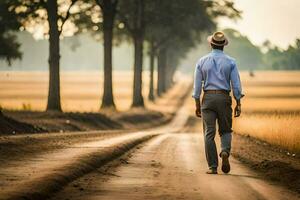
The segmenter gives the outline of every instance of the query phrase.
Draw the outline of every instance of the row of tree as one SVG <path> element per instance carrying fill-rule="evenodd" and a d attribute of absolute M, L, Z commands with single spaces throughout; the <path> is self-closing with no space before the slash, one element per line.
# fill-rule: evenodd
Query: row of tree
<path fill-rule="evenodd" d="M 104 57 L 104 82 L 102 102 L 101 108 L 116 108 L 113 97 L 112 78 L 113 63 L 112 50 L 114 41 L 131 40 L 134 45 L 134 59 L 133 96 L 132 107 L 144 106 L 142 91 L 143 53 L 146 46 L 150 57 L 150 86 L 149 99 L 154 100 L 155 95 L 154 88 L 154 66 L 157 59 L 158 84 L 157 94 L 161 96 L 172 84 L 172 78 L 180 59 L 201 39 L 200 35 L 215 28 L 217 17 L 224 17 L 234 18 L 239 17 L 240 12 L 234 8 L 234 4 L 228 0 L 213 0 L 209 1 L 197 0 L 167 0 L 161 1 L 155 0 L 44 0 L 2 0 L 0 4 L 0 44 L 4 44 L 0 57 L 8 60 L 20 58 L 21 54 L 18 50 L 19 45 L 11 31 L 29 29 L 37 25 L 44 25 L 45 36 L 49 41 L 49 86 L 47 110 L 61 111 L 60 94 L 60 40 L 67 28 L 66 23 L 74 33 L 89 32 L 95 37 L 100 35 L 103 39 Z"/>

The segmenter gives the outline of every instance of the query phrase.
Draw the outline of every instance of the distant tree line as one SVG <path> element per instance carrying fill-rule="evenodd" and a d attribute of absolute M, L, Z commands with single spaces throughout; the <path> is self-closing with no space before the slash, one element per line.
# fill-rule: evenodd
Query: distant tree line
<path fill-rule="evenodd" d="M 289 45 L 289 47 L 285 50 L 283 50 L 276 46 L 274 46 L 268 41 L 265 42 L 263 48 L 265 48 L 267 52 L 264 54 L 263 59 L 264 66 L 268 69 L 281 70 L 300 70 L 300 39 L 296 39 L 295 44 L 293 45 Z"/>
<path fill-rule="evenodd" d="M 289 46 L 285 51 L 267 41 L 261 46 L 257 46 L 253 44 L 246 36 L 244 36 L 237 31 L 232 29 L 225 29 L 224 31 L 228 37 L 230 43 L 225 50 L 228 54 L 236 59 L 240 69 L 253 70 L 265 69 L 274 70 L 300 70 L 300 39 L 296 39 L 295 44 Z"/>
<path fill-rule="evenodd" d="M 215 29 L 217 17 L 235 18 L 240 16 L 240 12 L 236 10 L 232 1 L 228 0 L 213 0 L 209 1 L 197 0 L 125 0 L 67 0 L 63 1 L 57 0 L 2 0 L 0 4 L 0 42 L 1 46 L 0 59 L 6 59 L 9 63 L 12 59 L 21 58 L 20 46 L 12 32 L 19 30 L 26 30 L 38 25 L 44 25 L 45 37 L 49 42 L 49 84 L 47 110 L 61 111 L 60 90 L 60 41 L 63 37 L 65 31 L 71 27 L 75 33 L 90 32 L 95 39 L 103 44 L 104 52 L 104 79 L 102 103 L 101 108 L 115 108 L 112 84 L 113 59 L 112 52 L 114 42 L 131 41 L 134 45 L 134 67 L 132 107 L 144 107 L 144 99 L 142 92 L 142 77 L 144 52 L 148 52 L 150 58 L 150 86 L 148 98 L 153 101 L 156 95 L 159 96 L 168 90 L 172 85 L 173 76 L 178 66 L 180 59 L 193 47 L 198 43 L 203 33 Z M 158 90 L 154 92 L 154 69 L 157 64 Z"/>
<path fill-rule="evenodd" d="M 236 59 L 239 69 L 256 69 L 262 66 L 262 59 L 263 55 L 261 51 L 260 47 L 256 46 L 253 44 L 251 42 L 246 36 L 241 35 L 238 31 L 231 29 L 225 29 L 224 31 L 227 36 L 229 40 L 229 44 L 225 49 L 225 50 L 228 54 Z"/>

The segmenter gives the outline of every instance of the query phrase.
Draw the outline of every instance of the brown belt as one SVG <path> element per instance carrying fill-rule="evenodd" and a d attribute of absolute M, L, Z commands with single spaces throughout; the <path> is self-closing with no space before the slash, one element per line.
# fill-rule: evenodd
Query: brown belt
<path fill-rule="evenodd" d="M 225 94 L 229 95 L 230 92 L 226 90 L 205 90 L 204 93 L 209 94 Z"/>

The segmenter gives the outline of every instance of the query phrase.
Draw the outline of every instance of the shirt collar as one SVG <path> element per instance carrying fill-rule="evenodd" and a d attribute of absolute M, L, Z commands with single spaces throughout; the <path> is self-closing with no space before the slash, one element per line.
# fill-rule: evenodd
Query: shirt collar
<path fill-rule="evenodd" d="M 212 49 L 212 53 L 217 54 L 223 54 L 224 52 L 222 50 L 216 49 Z"/>

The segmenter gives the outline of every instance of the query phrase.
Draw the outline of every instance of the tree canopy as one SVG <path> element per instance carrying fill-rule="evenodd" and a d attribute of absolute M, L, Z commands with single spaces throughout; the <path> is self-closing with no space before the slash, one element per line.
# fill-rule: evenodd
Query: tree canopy
<path fill-rule="evenodd" d="M 22 54 L 19 49 L 21 45 L 20 44 L 17 40 L 16 35 L 15 37 L 14 32 L 19 30 L 20 26 L 20 24 L 17 19 L 17 13 L 14 12 L 10 7 L 9 0 L 3 0 L 1 1 L 0 2 L 0 52 L 0 59 L 4 59 L 5 60 L 10 64 L 13 59 L 21 59 Z"/>

